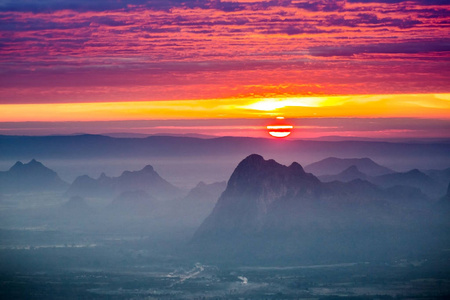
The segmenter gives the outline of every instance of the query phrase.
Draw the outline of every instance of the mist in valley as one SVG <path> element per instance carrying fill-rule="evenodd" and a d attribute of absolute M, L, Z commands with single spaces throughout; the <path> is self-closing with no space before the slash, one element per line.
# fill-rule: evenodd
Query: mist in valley
<path fill-rule="evenodd" d="M 123 145 L 121 152 L 57 151 L 40 152 L 32 147 L 23 152 L 3 151 L 0 178 L 0 272 L 3 298 L 26 299 L 201 299 L 294 299 L 329 299 L 333 297 L 357 299 L 398 299 L 446 298 L 450 293 L 450 236 L 448 216 L 450 212 L 450 168 L 449 144 L 403 145 L 366 142 L 356 149 L 353 142 L 333 144 L 333 149 L 328 143 L 302 148 L 249 139 L 222 150 L 221 141 L 196 141 L 203 144 L 174 150 L 171 143 L 186 142 L 171 138 L 170 148 L 138 155 L 129 148 L 129 139 L 112 139 L 116 145 Z M 399 160 L 401 149 L 406 157 Z M 385 148 L 398 150 L 383 153 Z"/>

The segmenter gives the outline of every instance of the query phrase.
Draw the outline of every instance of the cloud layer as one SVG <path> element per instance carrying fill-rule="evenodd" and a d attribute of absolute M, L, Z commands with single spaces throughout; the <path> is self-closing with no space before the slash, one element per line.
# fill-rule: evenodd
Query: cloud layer
<path fill-rule="evenodd" d="M 284 0 L 262 1 L 187 0 L 59 1 L 55 0 L 31 1 L 0 1 L 0 103 L 38 103 L 159 100 L 286 96 L 318 94 L 433 93 L 450 93 L 450 6 L 444 1 L 402 1 L 396 0 L 320 1 Z"/>

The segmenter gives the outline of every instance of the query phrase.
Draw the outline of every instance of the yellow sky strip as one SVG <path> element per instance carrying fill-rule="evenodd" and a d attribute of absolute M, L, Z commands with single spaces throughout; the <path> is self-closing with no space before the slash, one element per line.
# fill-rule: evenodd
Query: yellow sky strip
<path fill-rule="evenodd" d="M 45 104 L 8 104 L 0 105 L 0 122 L 49 121 L 97 121 L 120 120 L 183 119 L 243 118 L 264 118 L 282 115 L 287 118 L 304 117 L 408 117 L 431 118 L 450 118 L 450 94 L 400 94 L 396 95 L 357 95 L 313 97 L 269 98 L 220 99 L 202 100 L 123 102 L 77 103 Z"/>

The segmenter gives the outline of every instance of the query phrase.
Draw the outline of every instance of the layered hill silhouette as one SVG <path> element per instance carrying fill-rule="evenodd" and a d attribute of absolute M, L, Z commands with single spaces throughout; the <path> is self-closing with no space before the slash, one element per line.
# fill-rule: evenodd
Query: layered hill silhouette
<path fill-rule="evenodd" d="M 119 177 L 109 177 L 102 173 L 99 178 L 95 179 L 85 175 L 76 178 L 67 191 L 67 196 L 98 197 L 116 197 L 125 192 L 134 191 L 142 191 L 147 193 L 152 197 L 159 200 L 170 199 L 181 196 L 182 193 L 179 189 L 168 182 L 164 179 L 154 170 L 152 166 L 148 165 L 141 170 L 137 171 L 124 171 Z"/>
<path fill-rule="evenodd" d="M 314 163 L 309 165 L 305 166 L 305 170 L 318 176 L 325 175 L 333 175 L 338 174 L 345 171 L 350 168 L 356 168 L 358 171 L 370 176 L 376 176 L 394 173 L 394 171 L 386 167 L 379 165 L 369 158 L 342 158 L 330 157 Z"/>
<path fill-rule="evenodd" d="M 318 177 L 321 181 L 326 182 L 338 181 L 345 182 L 349 182 L 353 180 L 359 179 L 368 181 L 382 188 L 401 187 L 407 187 L 419 189 L 423 193 L 435 198 L 440 196 L 445 190 L 445 186 L 441 184 L 430 176 L 417 169 L 414 169 L 407 172 L 393 172 L 388 174 L 376 176 L 371 176 L 360 171 L 356 165 L 353 165 L 338 174 L 332 175 L 323 175 Z M 445 170 L 441 171 L 434 171 L 434 174 L 445 175 Z"/>
<path fill-rule="evenodd" d="M 373 183 L 386 188 L 400 185 L 401 186 L 407 186 L 419 188 L 423 192 L 431 196 L 437 197 L 441 195 L 445 191 L 445 187 L 441 185 L 434 180 L 429 176 L 417 169 L 414 169 L 407 172 L 393 173 L 375 177 L 368 179 Z"/>
<path fill-rule="evenodd" d="M 357 179 L 367 180 L 369 176 L 366 174 L 360 171 L 357 166 L 353 165 L 338 174 L 334 175 L 325 175 L 319 176 L 320 180 L 327 182 L 336 181 L 348 182 Z"/>
<path fill-rule="evenodd" d="M 314 257 L 322 261 L 328 257 L 334 259 L 367 258 L 381 253 L 380 248 L 404 250 L 417 240 L 417 235 L 425 235 L 429 224 L 425 224 L 433 212 L 422 208 L 431 206 L 428 199 L 418 188 L 399 186 L 383 189 L 365 180 L 356 179 L 346 183 L 336 181 L 328 183 L 322 182 L 312 174 L 306 172 L 299 164 L 294 162 L 289 166 L 282 165 L 273 160 L 265 160 L 262 156 L 253 154 L 241 161 L 229 179 L 226 190 L 222 194 L 212 212 L 196 231 L 192 240 L 192 245 L 200 245 L 202 255 L 217 256 L 219 252 L 232 256 L 250 259 L 245 253 L 252 253 L 255 257 L 271 259 L 278 257 L 301 259 L 301 256 Z M 424 246 L 421 241 L 416 247 Z"/>
<path fill-rule="evenodd" d="M 1 193 L 35 192 L 38 191 L 64 191 L 69 185 L 60 178 L 56 172 L 46 167 L 42 163 L 32 159 L 31 161 L 25 164 L 19 161 L 14 164 L 8 171 L 0 172 L 0 189 Z"/>

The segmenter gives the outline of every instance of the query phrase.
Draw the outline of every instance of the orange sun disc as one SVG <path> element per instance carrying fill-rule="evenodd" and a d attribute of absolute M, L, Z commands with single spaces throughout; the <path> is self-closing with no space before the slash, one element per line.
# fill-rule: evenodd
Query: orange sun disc
<path fill-rule="evenodd" d="M 268 125 L 267 128 L 271 136 L 279 138 L 283 138 L 289 136 L 293 127 L 292 125 Z"/>

